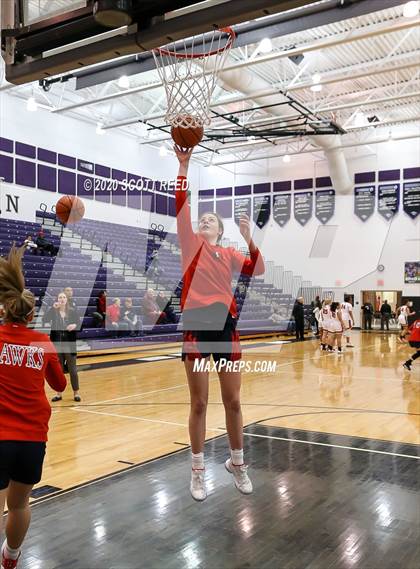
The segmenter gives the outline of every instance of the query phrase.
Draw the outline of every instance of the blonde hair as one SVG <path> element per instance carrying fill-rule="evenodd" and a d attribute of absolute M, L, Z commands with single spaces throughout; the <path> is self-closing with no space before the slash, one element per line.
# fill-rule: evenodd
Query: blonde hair
<path fill-rule="evenodd" d="M 35 298 L 32 292 L 25 288 L 25 281 L 22 268 L 22 258 L 26 247 L 17 248 L 13 245 L 7 258 L 0 257 L 0 302 L 3 306 L 4 320 L 11 322 L 27 322 L 34 310 L 35 304 Z"/>

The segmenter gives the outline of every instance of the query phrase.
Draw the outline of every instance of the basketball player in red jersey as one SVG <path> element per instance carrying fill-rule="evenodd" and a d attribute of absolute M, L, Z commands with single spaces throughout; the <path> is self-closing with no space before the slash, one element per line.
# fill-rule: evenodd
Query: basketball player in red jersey
<path fill-rule="evenodd" d="M 51 410 L 44 389 L 45 378 L 54 390 L 63 391 L 67 383 L 55 349 L 47 335 L 26 328 L 34 317 L 35 299 L 33 295 L 25 286 L 21 263 L 24 250 L 13 247 L 7 259 L 0 257 L 0 301 L 3 311 L 4 325 L 0 327 L 0 530 L 5 503 L 7 498 L 8 515 L 6 526 L 6 538 L 1 549 L 1 569 L 16 569 L 20 553 L 20 549 L 30 524 L 29 496 L 34 485 L 40 481 L 46 445 L 48 426 Z"/>
<path fill-rule="evenodd" d="M 411 371 L 411 366 L 414 360 L 420 357 L 420 319 L 416 319 L 410 328 L 409 345 L 418 350 L 405 362 L 404 362 L 403 366 L 406 370 Z"/>
<path fill-rule="evenodd" d="M 175 145 L 175 150 L 179 163 L 176 195 L 177 229 L 182 253 L 183 285 L 181 300 L 184 330 L 183 359 L 188 380 L 191 404 L 189 422 L 189 429 L 192 452 L 192 472 L 190 490 L 194 499 L 201 501 L 207 497 L 204 476 L 204 448 L 206 425 L 206 413 L 208 397 L 209 371 L 196 369 L 195 361 L 208 362 L 212 354 L 215 362 L 222 362 L 227 365 L 218 367 L 222 398 L 225 410 L 226 424 L 232 456 L 225 463 L 226 469 L 234 476 L 235 487 L 246 495 L 252 493 L 252 484 L 248 476 L 243 455 L 243 425 L 240 401 L 241 372 L 234 369 L 234 363 L 241 359 L 239 335 L 236 329 L 237 319 L 236 302 L 231 288 L 232 274 L 236 272 L 251 276 L 264 274 L 264 264 L 262 256 L 252 240 L 249 217 L 244 216 L 240 221 L 240 231 L 249 248 L 250 258 L 246 257 L 231 247 L 225 248 L 219 245 L 223 232 L 223 221 L 214 213 L 205 213 L 199 218 L 198 233 L 193 232 L 187 194 L 181 187 L 186 181 L 192 149 L 184 150 Z"/>

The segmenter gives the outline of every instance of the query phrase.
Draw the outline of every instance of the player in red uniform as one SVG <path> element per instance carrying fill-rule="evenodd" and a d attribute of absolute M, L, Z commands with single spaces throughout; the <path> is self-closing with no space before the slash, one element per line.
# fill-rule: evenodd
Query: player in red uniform
<path fill-rule="evenodd" d="M 29 497 L 34 485 L 40 482 L 46 444 L 48 427 L 51 411 L 44 389 L 45 378 L 53 389 L 62 392 L 67 384 L 55 349 L 47 335 L 26 328 L 34 317 L 35 299 L 33 295 L 25 286 L 21 263 L 24 248 L 17 249 L 13 246 L 7 259 L 0 257 L 0 300 L 3 312 L 4 324 L 0 329 L 0 521 L 3 515 L 5 502 L 7 498 L 8 515 L 6 526 L 6 537 L 1 550 L 1 569 L 16 569 L 21 547 L 30 523 Z"/>
<path fill-rule="evenodd" d="M 236 487 L 243 493 L 252 493 L 252 487 L 243 458 L 243 426 L 240 402 L 241 372 L 234 369 L 234 363 L 241 359 L 239 335 L 236 329 L 237 317 L 236 304 L 231 284 L 234 271 L 250 276 L 264 274 L 263 258 L 251 237 L 250 221 L 245 215 L 240 221 L 240 231 L 248 246 L 251 257 L 247 258 L 232 247 L 224 248 L 219 245 L 223 232 L 223 221 L 214 213 L 205 213 L 199 218 L 198 233 L 193 232 L 187 193 L 181 187 L 185 183 L 192 151 L 174 147 L 180 165 L 178 174 L 176 195 L 177 229 L 182 253 L 183 287 L 181 299 L 184 331 L 183 358 L 189 385 L 191 405 L 189 421 L 189 428 L 192 452 L 192 473 L 190 489 L 194 500 L 204 500 L 207 496 L 204 478 L 204 448 L 206 425 L 206 413 L 208 397 L 209 370 L 197 370 L 197 362 L 207 363 L 213 354 L 213 361 L 227 363 L 217 369 L 220 381 L 222 398 L 225 410 L 227 429 L 232 456 L 225 463 L 227 470 L 233 474 Z"/>
<path fill-rule="evenodd" d="M 411 366 L 413 361 L 420 357 L 420 319 L 418 319 L 411 325 L 411 332 L 409 338 L 409 344 L 418 350 L 405 362 L 404 362 L 403 366 L 406 370 L 411 371 Z"/>

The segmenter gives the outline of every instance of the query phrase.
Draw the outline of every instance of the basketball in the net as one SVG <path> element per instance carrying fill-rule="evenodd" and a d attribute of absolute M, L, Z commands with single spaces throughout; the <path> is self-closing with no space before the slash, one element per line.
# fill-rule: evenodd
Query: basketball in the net
<path fill-rule="evenodd" d="M 183 148 L 191 148 L 195 146 L 200 143 L 202 139 L 204 134 L 204 130 L 202 126 L 192 127 L 172 126 L 171 130 L 171 134 L 172 138 L 177 145 Z"/>
<path fill-rule="evenodd" d="M 83 218 L 85 211 L 85 207 L 82 200 L 76 196 L 72 196 L 66 195 L 59 199 L 56 205 L 56 215 L 60 221 L 64 224 L 71 224 L 75 223 L 79 221 Z"/>

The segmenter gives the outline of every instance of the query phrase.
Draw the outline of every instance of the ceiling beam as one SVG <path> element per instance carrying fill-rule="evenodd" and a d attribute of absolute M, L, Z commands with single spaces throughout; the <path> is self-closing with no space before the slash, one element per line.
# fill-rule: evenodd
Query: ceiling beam
<path fill-rule="evenodd" d="M 314 148 L 310 149 L 297 152 L 284 152 L 273 154 L 267 154 L 253 157 L 251 156 L 246 159 L 239 159 L 220 161 L 213 161 L 213 166 L 221 166 L 243 162 L 249 162 L 284 157 L 286 154 L 291 155 L 295 155 L 318 152 L 323 152 L 323 149 L 319 148 Z M 341 144 L 338 148 L 350 148 L 354 147 L 388 142 L 391 140 L 395 141 L 402 140 L 420 138 L 420 132 L 409 135 L 394 136 L 390 138 L 389 136 L 378 139 L 364 141 L 360 141 L 353 143 Z M 398 122 L 407 122 L 405 121 L 395 121 Z M 420 116 L 416 118 L 419 120 Z M 329 149 L 333 150 L 334 148 Z"/>
<path fill-rule="evenodd" d="M 420 18 L 415 20 L 400 22 L 396 24 L 378 27 L 355 35 L 346 35 L 342 37 L 316 42 L 296 49 L 274 52 L 270 54 L 257 57 L 251 60 L 247 60 L 241 61 L 225 66 L 224 71 L 228 71 L 239 69 L 273 61 L 293 55 L 326 49 L 340 45 L 346 44 L 380 35 L 408 29 L 420 25 Z M 103 97 L 92 99 L 71 105 L 55 109 L 54 112 L 60 113 L 80 107 L 100 103 L 105 101 L 109 98 L 117 98 L 126 96 L 161 87 L 162 83 L 159 81 L 154 84 L 137 87 L 114 94 Z M 355 78 L 353 75 L 352 77 L 327 80 L 321 81 L 321 84 L 328 84 L 344 80 Z M 290 90 L 296 90 L 302 88 L 310 87 L 312 83 L 301 83 L 293 86 Z M 368 74 L 387 72 L 384 70 L 377 70 Z M 388 71 L 396 71 L 396 68 L 388 68 Z M 362 77 L 367 75 L 359 74 L 358 77 Z"/>

